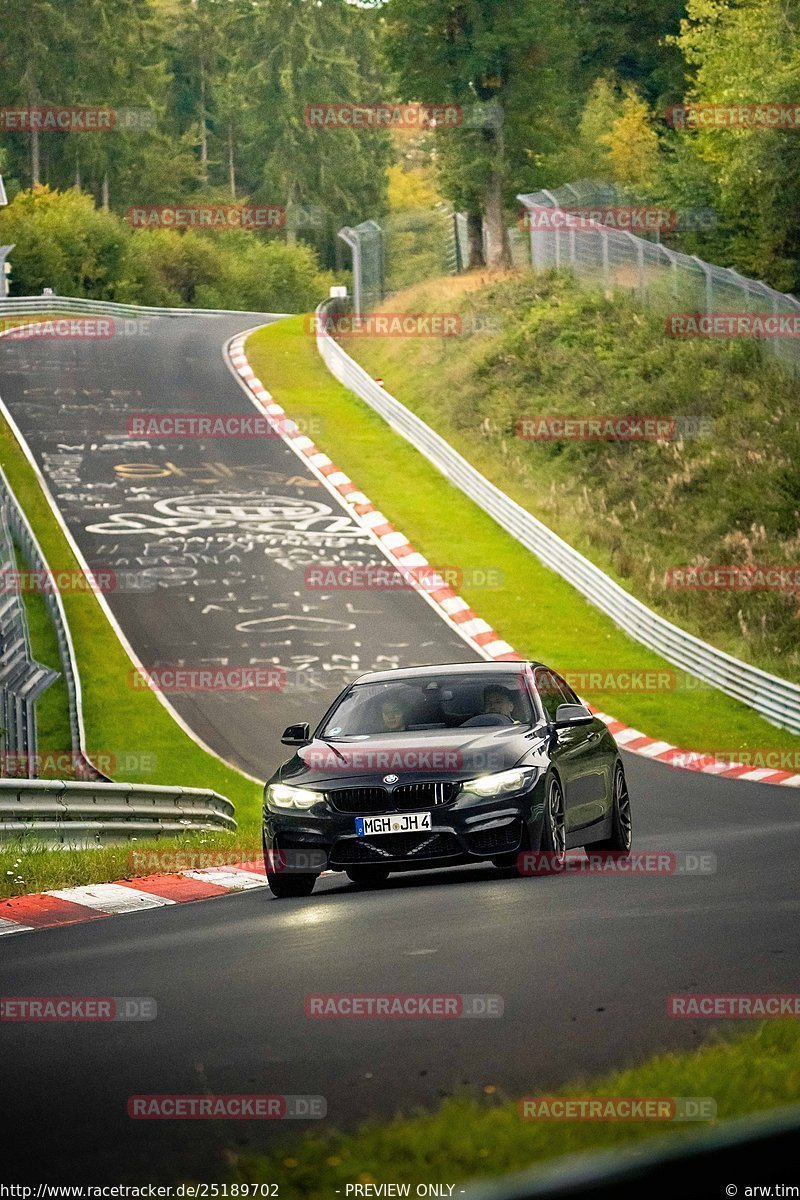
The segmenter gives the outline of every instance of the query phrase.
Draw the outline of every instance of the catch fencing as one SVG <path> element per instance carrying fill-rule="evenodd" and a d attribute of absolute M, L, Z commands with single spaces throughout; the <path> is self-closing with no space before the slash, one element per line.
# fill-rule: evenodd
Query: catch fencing
<path fill-rule="evenodd" d="M 800 302 L 794 296 L 777 291 L 730 268 L 718 266 L 664 245 L 660 240 L 639 236 L 625 229 L 612 228 L 584 214 L 593 208 L 618 208 L 621 199 L 615 188 L 587 181 L 579 181 L 561 188 L 517 195 L 523 207 L 522 227 L 527 227 L 530 249 L 530 264 L 536 269 L 569 269 L 579 280 L 634 292 L 644 304 L 661 310 L 702 314 L 759 314 L 800 318 Z M 769 337 L 758 339 L 766 359 L 800 375 L 800 337 Z M 674 213 L 676 230 L 706 228 L 714 216 L 707 208 Z M 553 226 L 552 212 L 564 213 L 564 225 Z"/>
<path fill-rule="evenodd" d="M 656 213 L 658 206 L 641 206 L 612 185 L 592 180 L 580 180 L 555 189 L 517 195 L 522 207 L 518 224 L 506 230 L 512 266 L 519 268 L 570 270 L 578 281 L 635 293 L 642 303 L 664 311 L 697 314 L 753 314 L 800 319 L 800 301 L 727 267 L 721 267 L 663 244 L 659 230 L 643 236 L 604 224 L 585 215 L 591 209 L 621 210 L 644 207 Z M 354 311 L 359 315 L 401 289 L 446 274 L 459 274 L 468 265 L 467 218 L 441 204 L 434 209 L 391 216 L 381 225 L 371 220 L 339 233 L 352 252 Z M 800 337 L 760 337 L 764 358 L 800 376 Z M 675 211 L 667 235 L 713 228 L 717 218 L 709 207 Z M 553 212 L 564 218 L 562 223 L 552 224 Z"/>

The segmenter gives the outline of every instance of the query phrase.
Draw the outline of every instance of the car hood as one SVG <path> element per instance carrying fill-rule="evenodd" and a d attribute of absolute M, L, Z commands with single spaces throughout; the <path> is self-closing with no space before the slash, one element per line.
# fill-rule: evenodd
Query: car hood
<path fill-rule="evenodd" d="M 346 786 L 380 783 L 385 775 L 397 775 L 399 783 L 435 779 L 460 781 L 513 768 L 524 758 L 536 763 L 543 739 L 526 725 L 416 732 L 332 743 L 316 739 L 302 748 L 280 769 L 280 780 L 295 786 Z"/>

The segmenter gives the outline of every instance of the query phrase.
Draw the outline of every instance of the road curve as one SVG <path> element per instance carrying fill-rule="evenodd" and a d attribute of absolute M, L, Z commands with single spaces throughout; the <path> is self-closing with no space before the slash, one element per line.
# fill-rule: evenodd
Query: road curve
<path fill-rule="evenodd" d="M 197 414 L 235 415 L 253 419 L 258 415 L 230 372 L 222 352 L 229 338 L 254 324 L 252 314 L 240 317 L 152 318 L 122 324 L 115 338 L 82 341 L 0 340 L 0 394 L 27 441 L 77 543 L 92 568 L 113 573 L 115 588 L 106 595 L 112 611 L 144 666 L 163 673 L 177 663 L 194 668 L 281 667 L 286 682 L 281 691 L 201 691 L 172 693 L 168 698 L 180 715 L 215 751 L 257 777 L 266 777 L 274 767 L 276 737 L 287 723 L 320 716 L 345 681 L 366 670 L 477 658 L 475 651 L 414 592 L 321 591 L 306 586 L 306 572 L 319 564 L 386 565 L 378 544 L 279 437 L 145 438 L 128 433 L 131 418 Z M 131 576 L 150 591 L 131 590 Z"/>
<path fill-rule="evenodd" d="M 718 862 L 714 874 L 615 878 L 580 875 L 521 880 L 491 869 L 467 867 L 394 879 L 378 892 L 361 893 L 337 876 L 322 879 L 310 899 L 278 903 L 261 891 L 1 939 L 0 995 L 151 996 L 158 1003 L 158 1018 L 147 1024 L 0 1025 L 0 1094 L 8 1131 L 3 1162 L 5 1178 L 87 1182 L 220 1179 L 223 1150 L 267 1148 L 304 1129 L 302 1122 L 139 1122 L 127 1118 L 127 1097 L 155 1093 L 300 1093 L 326 1096 L 329 1125 L 350 1126 L 367 1116 L 435 1105 L 445 1094 L 493 1086 L 510 1095 L 534 1092 L 636 1060 L 661 1048 L 693 1047 L 710 1032 L 710 1022 L 675 1021 L 666 1014 L 666 996 L 676 992 L 792 992 L 800 960 L 796 876 L 800 824 L 795 793 L 679 771 L 626 754 L 639 849 L 713 852 Z M 0 392 L 34 447 L 76 537 L 92 562 L 113 566 L 108 532 L 87 527 L 163 517 L 201 490 L 263 498 L 265 486 L 291 498 L 313 495 L 278 441 L 132 448 L 110 422 L 137 406 L 239 412 L 246 403 L 218 353 L 236 320 L 159 322 L 146 354 L 141 347 L 16 343 L 3 358 Z M 379 593 L 352 611 L 335 595 L 323 612 L 342 624 L 324 637 L 288 627 L 279 638 L 242 634 L 237 588 L 258 581 L 261 612 L 283 604 L 294 617 L 316 615 L 324 601 L 297 594 L 303 563 L 269 553 L 270 571 L 203 563 L 192 587 L 160 587 L 148 598 L 110 594 L 111 606 L 140 656 L 194 654 L 315 657 L 320 668 L 335 654 L 356 654 L 363 670 L 387 649 L 402 662 L 472 657 L 462 641 L 412 593 Z M 221 752 L 262 775 L 280 755 L 277 732 L 309 696 L 174 700 L 184 717 Z M 309 993 L 492 993 L 504 997 L 504 1015 L 498 1020 L 312 1020 L 304 1014 Z M 196 471 L 189 479 L 173 471 L 133 485 L 113 467 L 141 460 Z M 236 488 L 221 488 L 206 464 L 219 461 L 235 472 Z M 311 706 L 319 711 L 336 673 L 320 671 Z M 212 597 L 214 620 L 187 622 Z M 378 553 L 354 540 L 347 553 Z M 281 526 L 244 533 L 280 537 Z M 89 410 L 93 437 L 84 435 Z"/>

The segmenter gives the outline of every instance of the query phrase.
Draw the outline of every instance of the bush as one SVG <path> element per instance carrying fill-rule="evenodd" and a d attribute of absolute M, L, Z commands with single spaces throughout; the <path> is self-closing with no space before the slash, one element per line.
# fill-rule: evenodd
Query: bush
<path fill-rule="evenodd" d="M 235 229 L 218 232 L 179 231 L 172 229 L 132 230 L 120 217 L 96 209 L 92 198 L 74 189 L 61 193 L 45 187 L 20 193 L 0 215 L 0 242 L 16 244 L 11 256 L 13 295 L 39 294 L 44 286 L 53 287 L 57 294 L 155 306 L 227 308 L 254 311 L 310 311 L 328 291 L 333 276 L 320 270 L 315 252 L 305 244 L 289 245 L 256 232 Z"/>
<path fill-rule="evenodd" d="M 16 246 L 9 257 L 12 265 L 11 292 L 16 296 L 40 294 L 44 287 L 51 287 L 60 294 L 111 300 L 131 233 L 128 227 L 117 217 L 96 209 L 92 198 L 75 189 L 64 192 L 52 191 L 47 187 L 37 187 L 32 190 L 20 192 L 6 208 L 0 210 L 0 242 Z"/>

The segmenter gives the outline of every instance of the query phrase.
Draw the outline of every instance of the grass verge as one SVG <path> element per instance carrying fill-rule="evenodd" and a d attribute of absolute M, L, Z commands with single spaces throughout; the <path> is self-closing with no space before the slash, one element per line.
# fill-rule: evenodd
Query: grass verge
<path fill-rule="evenodd" d="M 670 673 L 663 660 L 626 636 L 614 624 L 499 527 L 376 414 L 329 374 L 301 317 L 260 329 L 247 340 L 246 353 L 257 375 L 290 415 L 304 414 L 318 444 L 435 566 L 496 570 L 503 586 L 494 588 L 465 584 L 459 589 L 475 610 L 523 655 L 550 663 L 554 668 L 573 673 L 622 670 Z M 672 688 L 645 692 L 580 690 L 590 702 L 640 730 L 690 750 L 800 749 L 800 738 L 774 728 L 750 709 L 676 672 Z"/>
<path fill-rule="evenodd" d="M 267 1157 L 232 1154 L 233 1174 L 238 1181 L 276 1183 L 281 1197 L 327 1198 L 345 1191 L 345 1184 L 390 1181 L 412 1185 L 432 1181 L 459 1184 L 468 1180 L 520 1171 L 572 1153 L 621 1150 L 660 1136 L 671 1140 L 701 1136 L 709 1131 L 709 1122 L 523 1120 L 517 1104 L 502 1096 L 489 1084 L 480 1100 L 467 1097 L 448 1098 L 437 1110 L 398 1118 L 387 1123 L 371 1122 L 350 1133 L 309 1134 Z M 725 1120 L 796 1102 L 800 1096 L 800 1026 L 794 1021 L 767 1023 L 733 1041 L 712 1043 L 690 1053 L 660 1055 L 647 1062 L 585 1083 L 581 1080 L 547 1095 L 578 1098 L 645 1097 L 709 1097 L 717 1104 L 717 1120 Z M 543 1094 L 532 1087 L 531 1096 Z"/>
<path fill-rule="evenodd" d="M 580 286 L 567 274 L 526 272 L 495 279 L 480 274 L 436 279 L 393 296 L 384 306 L 388 311 L 461 313 L 464 336 L 444 338 L 356 337 L 344 345 L 373 376 L 447 439 L 482 472 L 650 607 L 703 639 L 780 676 L 800 681 L 799 592 L 788 580 L 780 589 L 759 587 L 677 588 L 668 571 L 689 565 L 773 565 L 788 568 L 789 580 L 799 574 L 800 438 L 796 379 L 767 359 L 757 339 L 668 337 L 662 308 L 645 306 L 626 293 Z M 662 439 L 610 441 L 534 436 L 535 422 L 519 426 L 526 418 L 661 417 L 675 422 L 675 431 Z M 664 298 L 663 309 L 687 308 L 685 302 Z"/>

